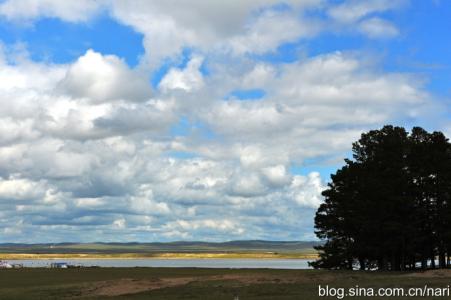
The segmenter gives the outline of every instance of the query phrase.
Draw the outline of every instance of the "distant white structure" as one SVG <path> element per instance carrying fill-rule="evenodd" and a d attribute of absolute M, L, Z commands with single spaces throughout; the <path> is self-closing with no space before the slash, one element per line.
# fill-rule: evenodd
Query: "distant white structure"
<path fill-rule="evenodd" d="M 68 268 L 68 264 L 64 262 L 54 262 L 56 263 L 51 263 L 50 267 L 53 268 Z"/>
<path fill-rule="evenodd" d="M 0 268 L 12 268 L 14 267 L 10 264 L 4 261 L 0 261 Z"/>

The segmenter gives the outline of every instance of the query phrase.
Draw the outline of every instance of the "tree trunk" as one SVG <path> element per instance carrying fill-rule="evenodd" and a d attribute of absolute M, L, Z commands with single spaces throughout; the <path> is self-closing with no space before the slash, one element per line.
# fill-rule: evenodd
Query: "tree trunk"
<path fill-rule="evenodd" d="M 429 260 L 429 250 L 426 245 L 427 244 L 424 244 L 422 250 L 422 269 L 425 270 L 429 268 L 428 262 Z"/>
<path fill-rule="evenodd" d="M 382 261 L 383 263 L 383 270 L 386 271 L 388 270 L 388 257 L 386 256 L 384 256 Z"/>
<path fill-rule="evenodd" d="M 352 258 L 348 258 L 348 268 L 349 270 L 353 270 L 353 259 Z"/>
<path fill-rule="evenodd" d="M 357 260 L 359 260 L 360 270 L 362 270 L 362 271 L 366 269 L 365 264 L 365 259 L 361 257 Z"/>
<path fill-rule="evenodd" d="M 422 270 L 426 270 L 427 268 L 427 257 L 424 253 L 424 251 L 421 256 L 421 268 Z"/>
<path fill-rule="evenodd" d="M 377 268 L 379 271 L 384 270 L 385 270 L 384 267 L 383 260 L 382 258 L 378 258 L 377 263 Z"/>
<path fill-rule="evenodd" d="M 400 255 L 400 270 L 403 271 L 404 271 L 406 266 L 405 255 L 403 251 Z"/>
<path fill-rule="evenodd" d="M 439 257 L 439 268 L 443 268 L 442 269 L 446 268 L 446 258 L 444 250 L 442 250 L 444 249 L 440 250 Z"/>

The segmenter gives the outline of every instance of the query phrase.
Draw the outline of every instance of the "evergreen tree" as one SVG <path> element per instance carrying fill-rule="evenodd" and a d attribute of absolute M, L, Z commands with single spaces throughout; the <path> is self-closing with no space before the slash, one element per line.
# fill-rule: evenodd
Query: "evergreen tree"
<path fill-rule="evenodd" d="M 423 128 L 415 127 L 409 135 L 403 127 L 386 126 L 379 130 L 375 130 L 362 134 L 361 138 L 352 145 L 353 159 L 345 159 L 345 165 L 333 175 L 327 189 L 322 193 L 326 200 L 319 208 L 315 217 L 316 234 L 320 239 L 325 240 L 325 244 L 317 248 L 320 252 L 320 259 L 312 264 L 315 268 L 333 268 L 338 269 L 359 267 L 363 269 L 400 270 L 413 269 L 420 265 L 425 269 L 430 261 L 431 267 L 435 267 L 435 257 L 439 257 L 439 266 L 443 268 L 450 264 L 451 246 L 451 147 L 445 136 L 439 132 L 428 133 Z"/>

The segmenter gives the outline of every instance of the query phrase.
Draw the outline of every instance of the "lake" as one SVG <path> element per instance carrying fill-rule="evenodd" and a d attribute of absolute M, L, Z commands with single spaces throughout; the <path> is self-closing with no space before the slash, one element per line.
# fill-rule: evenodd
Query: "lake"
<path fill-rule="evenodd" d="M 308 263 L 308 259 L 64 259 L 60 260 L 56 259 L 41 259 L 37 260 L 10 260 L 8 263 L 21 264 L 25 267 L 49 267 L 51 263 L 60 262 L 64 262 L 70 265 L 83 266 L 87 267 L 91 266 L 108 267 L 159 267 L 178 268 L 182 267 L 191 268 L 256 268 L 283 269 L 309 269 Z"/>

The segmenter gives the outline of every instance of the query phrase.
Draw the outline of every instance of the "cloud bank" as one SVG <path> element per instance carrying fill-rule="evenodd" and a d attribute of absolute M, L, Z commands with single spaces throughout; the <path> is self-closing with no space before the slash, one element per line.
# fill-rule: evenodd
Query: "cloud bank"
<path fill-rule="evenodd" d="M 29 1 L 5 1 L 0 4 L 0 15 L 11 22 L 22 20 L 32 23 L 43 18 L 51 17 L 74 23 L 87 22 L 96 15 L 106 11 L 111 18 L 143 34 L 144 53 L 137 67 L 130 68 L 121 57 L 89 50 L 72 63 L 62 64 L 34 61 L 26 55 L 16 59 L 4 45 L 0 58 L 0 241 L 123 241 L 263 239 L 292 240 L 313 239 L 312 215 L 322 200 L 321 193 L 328 178 L 313 170 L 297 172 L 314 159 L 333 166 L 339 164 L 361 131 L 397 120 L 409 120 L 418 116 L 418 112 L 434 104 L 421 81 L 415 75 L 380 70 L 372 57 L 358 52 L 332 52 L 309 56 L 300 55 L 293 63 L 275 63 L 257 57 L 276 51 L 283 44 L 310 40 L 333 27 L 371 38 L 395 38 L 400 32 L 392 23 L 373 14 L 400 8 L 391 1 L 347 1 L 340 5 L 313 0 L 277 2 L 265 0 L 245 1 L 226 1 L 212 5 L 210 1 L 82 1 L 68 5 L 59 1 Z M 170 66 L 156 86 L 150 84 L 151 73 L 169 61 L 180 59 L 185 49 L 191 49 L 186 64 Z M 235 90 L 264 90 L 262 98 L 251 101 L 227 96 Z M 326 19 L 316 17 L 312 12 L 324 12 Z"/>

